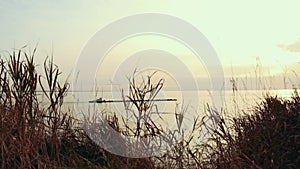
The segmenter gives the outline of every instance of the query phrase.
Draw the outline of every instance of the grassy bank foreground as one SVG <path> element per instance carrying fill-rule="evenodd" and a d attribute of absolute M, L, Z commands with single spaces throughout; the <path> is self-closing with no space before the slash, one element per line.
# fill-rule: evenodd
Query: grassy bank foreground
<path fill-rule="evenodd" d="M 53 64 L 51 59 L 46 59 L 43 66 L 44 74 L 38 74 L 33 58 L 35 51 L 30 54 L 19 50 L 0 58 L 0 151 L 0 168 L 110 168 L 120 169 L 127 168 L 145 169 L 158 168 L 277 168 L 300 168 L 300 98 L 297 92 L 289 99 L 282 99 L 278 97 L 268 96 L 258 105 L 254 105 L 253 110 L 240 117 L 235 117 L 225 121 L 221 116 L 217 123 L 217 128 L 212 131 L 208 142 L 202 142 L 197 140 L 196 134 L 209 116 L 199 119 L 195 119 L 195 126 L 190 136 L 181 140 L 170 150 L 160 157 L 139 158 L 129 158 L 117 156 L 106 151 L 93 142 L 85 131 L 78 127 L 81 123 L 72 116 L 72 112 L 62 109 L 64 98 L 69 87 L 68 83 L 61 83 L 59 79 L 60 72 L 57 66 Z M 138 113 L 133 117 L 136 117 L 136 125 L 126 125 L 126 120 L 122 120 L 113 114 L 106 116 L 107 123 L 122 135 L 136 137 L 151 137 L 164 132 L 171 139 L 171 134 L 154 122 L 149 114 L 146 118 L 143 114 L 147 113 L 153 103 L 149 102 L 138 103 L 134 100 L 150 100 L 155 97 L 164 84 L 162 80 L 155 83 L 151 82 L 150 76 L 139 85 L 132 79 L 129 84 L 131 93 L 126 97 L 132 100 L 132 105 L 124 104 L 126 111 L 131 107 L 135 107 Z M 179 130 L 181 125 L 184 110 L 179 110 L 179 113 L 174 112 Z M 38 98 L 37 89 L 42 90 L 47 101 L 43 102 Z M 209 109 L 207 114 L 211 113 L 216 110 Z"/>

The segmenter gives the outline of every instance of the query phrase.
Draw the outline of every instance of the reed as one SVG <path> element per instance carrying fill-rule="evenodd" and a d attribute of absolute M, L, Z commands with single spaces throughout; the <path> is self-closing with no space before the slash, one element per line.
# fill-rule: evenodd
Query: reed
<path fill-rule="evenodd" d="M 0 168 L 112 168 L 119 169 L 128 168 L 137 169 L 172 168 L 176 169 L 193 168 L 300 168 L 300 98 L 296 89 L 291 99 L 283 99 L 276 96 L 267 95 L 256 107 L 240 116 L 225 118 L 224 116 L 220 117 L 215 130 L 209 130 L 211 135 L 207 141 L 200 140 L 198 136 L 206 125 L 208 118 L 217 111 L 208 106 L 205 117 L 196 117 L 193 122 L 193 129 L 184 137 L 182 122 L 189 107 L 179 106 L 173 111 L 177 126 L 176 130 L 171 131 L 155 121 L 152 112 L 159 113 L 153 101 L 164 85 L 163 78 L 153 82 L 153 74 L 139 81 L 133 77 L 128 79 L 129 87 L 128 94 L 123 93 L 123 99 L 132 101 L 123 103 L 126 116 L 120 117 L 114 112 L 103 113 L 104 120 L 121 135 L 129 137 L 142 138 L 151 138 L 159 135 L 166 143 L 170 143 L 165 154 L 159 156 L 144 158 L 131 158 L 118 156 L 110 153 L 97 145 L 90 136 L 82 128 L 78 127 L 82 122 L 71 115 L 73 113 L 62 108 L 69 86 L 67 82 L 60 83 L 60 71 L 51 58 L 46 57 L 43 67 L 43 75 L 37 72 L 34 60 L 36 49 L 30 54 L 22 49 L 9 53 L 5 60 L 0 56 Z M 36 90 L 41 90 L 46 100 L 42 100 Z M 134 125 L 129 124 L 129 117 L 134 117 Z M 106 132 L 106 129 L 99 127 L 100 132 Z M 232 90 L 236 94 L 237 86 Z M 128 149 L 125 144 L 121 148 Z M 233 111 L 242 111 L 238 108 Z M 144 146 L 149 146 L 147 141 Z"/>
<path fill-rule="evenodd" d="M 232 118 L 232 125 L 228 125 L 224 120 L 220 121 L 218 129 L 214 133 L 211 139 L 211 144 L 206 146 L 210 148 L 210 155 L 202 164 L 202 168 L 298 168 L 300 165 L 300 144 L 299 140 L 300 136 L 300 106 L 300 99 L 296 89 L 294 95 L 289 99 L 283 99 L 276 96 L 267 95 L 263 101 L 255 107 L 252 113 L 244 115 L 240 117 Z"/>
<path fill-rule="evenodd" d="M 57 168 L 65 166 L 71 166 L 76 167 L 81 165 L 91 163 L 80 154 L 85 151 L 92 142 L 87 138 L 82 130 L 75 127 L 76 120 L 71 116 L 69 112 L 65 112 L 62 108 L 64 98 L 69 87 L 68 82 L 60 83 L 58 79 L 60 74 L 58 67 L 53 64 L 52 59 L 46 59 L 44 63 L 44 75 L 40 75 L 36 70 L 36 66 L 34 63 L 34 57 L 36 53 L 36 49 L 30 54 L 21 49 L 8 54 L 7 60 L 0 58 L 0 117 L 0 143 L 1 147 L 0 152 L 0 160 L 1 168 Z M 43 95 L 47 98 L 47 102 L 42 102 L 37 93 L 38 89 L 42 89 Z M 80 148 L 82 144 L 86 148 Z M 91 154 L 97 154 L 93 152 Z"/>

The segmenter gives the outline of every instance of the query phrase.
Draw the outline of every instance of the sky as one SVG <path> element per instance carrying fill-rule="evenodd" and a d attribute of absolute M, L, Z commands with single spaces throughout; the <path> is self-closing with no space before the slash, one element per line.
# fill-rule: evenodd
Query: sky
<path fill-rule="evenodd" d="M 132 0 L 128 1 L 110 0 L 72 0 L 56 1 L 46 0 L 42 1 L 24 0 L 1 0 L 0 5 L 0 52 L 7 51 L 27 45 L 27 50 L 32 50 L 38 43 L 38 54 L 35 59 L 37 63 L 41 65 L 47 55 L 54 54 L 54 61 L 60 68 L 63 73 L 62 78 L 66 78 L 70 74 L 74 74 L 74 68 L 82 51 L 92 37 L 104 27 L 124 17 L 134 15 L 146 13 L 156 13 L 170 15 L 181 19 L 197 28 L 208 40 L 217 54 L 220 61 L 226 82 L 225 88 L 230 89 L 229 78 L 235 78 L 241 87 L 252 89 L 265 87 L 270 88 L 286 88 L 299 83 L 298 74 L 300 67 L 300 23 L 298 22 L 300 14 L 300 1 L 294 0 L 262 1 L 256 0 L 248 1 L 228 0 L 224 1 L 212 0 L 198 0 L 182 1 L 178 0 L 152 1 Z M 205 89 L 210 86 L 204 82 L 211 77 L 204 64 L 195 54 L 180 41 L 165 36 L 144 34 L 139 36 L 134 36 L 119 42 L 113 46 L 101 64 L 99 62 L 97 72 L 92 74 L 100 85 L 111 83 L 122 83 L 116 79 L 126 75 L 122 69 L 133 71 L 134 67 L 143 70 L 148 66 L 155 68 L 164 63 L 170 76 L 176 77 L 179 84 L 186 89 L 194 89 L 191 85 L 191 77 L 198 84 L 202 84 L 201 89 Z M 158 55 L 152 58 L 142 58 L 139 54 L 150 49 L 164 51 L 177 57 L 170 58 Z M 120 75 L 114 77 L 110 76 L 119 71 Z M 69 80 L 73 81 L 73 75 Z"/>

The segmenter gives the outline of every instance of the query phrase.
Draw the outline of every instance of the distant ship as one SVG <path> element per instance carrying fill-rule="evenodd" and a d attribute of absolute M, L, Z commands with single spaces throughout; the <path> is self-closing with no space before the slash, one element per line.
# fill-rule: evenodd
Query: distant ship
<path fill-rule="evenodd" d="M 118 102 L 131 102 L 131 100 L 105 100 L 101 97 L 99 98 L 98 99 L 89 101 L 89 103 L 103 103 Z M 161 99 L 145 100 L 134 100 L 137 101 L 177 101 L 177 99 L 172 99 L 168 98 L 170 99 Z"/>

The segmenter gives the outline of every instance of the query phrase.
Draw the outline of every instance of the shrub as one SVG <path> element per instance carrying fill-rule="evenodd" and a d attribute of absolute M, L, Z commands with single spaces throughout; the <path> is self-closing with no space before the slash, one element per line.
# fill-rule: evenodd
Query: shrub
<path fill-rule="evenodd" d="M 233 126 L 227 128 L 224 120 L 222 120 L 212 140 L 215 148 L 207 165 L 213 168 L 298 168 L 300 165 L 300 98 L 296 90 L 294 95 L 290 100 L 286 99 L 282 99 L 276 96 L 268 96 L 255 108 L 253 113 L 237 118 L 233 118 Z"/>

